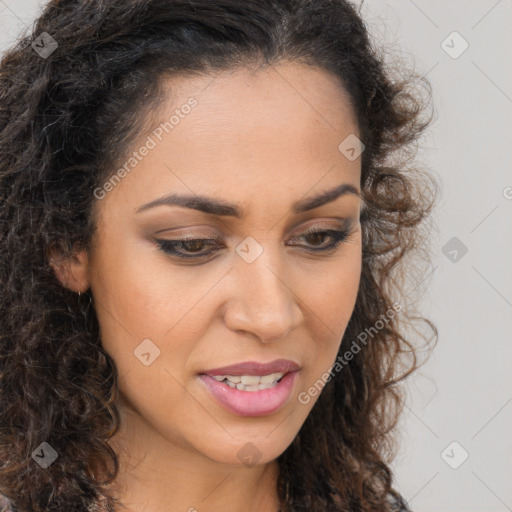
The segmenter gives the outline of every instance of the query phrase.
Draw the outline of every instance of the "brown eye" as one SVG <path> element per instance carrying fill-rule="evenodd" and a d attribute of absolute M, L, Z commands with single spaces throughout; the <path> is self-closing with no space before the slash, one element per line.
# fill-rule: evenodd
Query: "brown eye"
<path fill-rule="evenodd" d="M 182 258 L 197 258 L 209 255 L 214 251 L 212 250 L 203 253 L 201 250 L 206 245 L 217 246 L 216 240 L 210 239 L 201 239 L 196 239 L 166 240 L 161 239 L 156 241 L 157 245 L 163 252 Z M 208 244 L 205 242 L 211 242 Z"/>
<path fill-rule="evenodd" d="M 324 232 L 312 232 L 314 233 L 308 235 L 304 235 L 304 236 L 314 243 L 311 244 L 315 246 L 323 244 L 321 242 L 326 240 L 325 239 L 328 235 Z M 317 243 L 314 242 L 316 241 Z"/>
<path fill-rule="evenodd" d="M 214 253 L 216 248 L 220 248 L 216 240 L 203 238 L 189 239 L 182 239 L 168 240 L 160 239 L 156 240 L 159 249 L 168 254 L 183 259 L 199 259 L 210 255 Z M 321 252 L 331 250 L 335 248 L 347 238 L 349 234 L 349 230 L 324 229 L 312 228 L 296 238 L 307 239 L 312 243 L 307 244 L 307 249 L 313 252 Z M 331 242 L 326 245 L 321 245 L 330 238 Z M 207 246 L 212 247 L 208 250 L 204 250 Z M 295 246 L 301 244 L 291 244 Z"/>
<path fill-rule="evenodd" d="M 314 252 L 327 251 L 334 248 L 344 241 L 349 236 L 349 231 L 347 230 L 325 229 L 313 228 L 303 233 L 299 238 L 320 241 L 320 244 L 314 243 L 312 245 L 309 249 Z M 326 237 L 330 237 L 333 241 L 325 246 L 319 247 Z"/>
<path fill-rule="evenodd" d="M 193 239 L 195 240 L 182 241 L 181 243 L 182 247 L 186 248 L 187 251 L 195 253 L 196 252 L 200 252 L 201 248 L 204 247 L 204 240 L 198 239 Z"/>

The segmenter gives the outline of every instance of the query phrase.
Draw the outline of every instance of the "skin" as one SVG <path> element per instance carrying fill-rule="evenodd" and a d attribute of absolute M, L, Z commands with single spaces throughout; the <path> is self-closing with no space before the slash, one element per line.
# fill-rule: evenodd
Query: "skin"
<path fill-rule="evenodd" d="M 314 384 L 334 363 L 340 343 L 354 307 L 361 274 L 362 240 L 359 219 L 362 202 L 357 195 L 348 194 L 315 209 L 297 215 L 291 211 L 291 204 L 347 182 L 360 190 L 360 158 L 350 162 L 337 148 L 348 135 L 358 133 L 355 117 L 343 89 L 332 75 L 304 64 L 285 62 L 255 71 L 243 68 L 203 75 L 167 79 L 168 100 L 158 113 L 163 122 L 192 95 L 199 104 L 117 185 L 95 204 L 98 227 L 92 247 L 53 267 L 64 285 L 78 292 L 91 288 L 105 350 L 113 357 L 119 372 L 119 406 L 122 421 L 121 430 L 109 442 L 120 456 L 121 472 L 112 487 L 131 511 L 234 512 L 278 511 L 276 458 L 291 444 L 318 397 L 303 405 L 296 397 Z M 198 372 L 248 360 L 268 362 L 278 358 L 290 359 L 302 366 L 290 398 L 278 412 L 258 417 L 237 416 L 216 403 L 198 377 Z M 241 219 L 213 215 L 178 206 L 159 206 L 136 214 L 137 208 L 171 192 L 206 195 L 239 205 L 246 213 Z M 160 250 L 153 239 L 177 239 L 186 235 L 217 239 L 220 247 L 214 255 L 185 262 Z M 303 235 L 309 227 L 340 228 L 344 219 L 350 219 L 349 237 L 333 250 L 324 253 L 308 250 L 332 243 L 331 236 Z M 250 235 L 264 248 L 262 254 L 250 264 L 234 250 Z M 160 355 L 147 367 L 133 353 L 143 339 L 149 339 L 160 349 Z M 244 465 L 236 454 L 250 441 L 262 456 L 256 465 Z M 181 251 L 208 252 L 213 246 L 191 245 Z M 132 148 L 138 149 L 148 137 L 145 133 Z"/>

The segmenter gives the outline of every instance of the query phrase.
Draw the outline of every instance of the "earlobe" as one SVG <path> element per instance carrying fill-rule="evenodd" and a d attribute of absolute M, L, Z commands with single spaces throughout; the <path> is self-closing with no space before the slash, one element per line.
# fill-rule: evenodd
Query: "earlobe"
<path fill-rule="evenodd" d="M 54 248 L 50 248 L 47 252 L 49 263 L 53 270 L 57 278 L 63 286 L 77 293 L 84 293 L 89 288 L 88 267 L 88 256 L 85 250 L 78 251 L 67 257 Z"/>

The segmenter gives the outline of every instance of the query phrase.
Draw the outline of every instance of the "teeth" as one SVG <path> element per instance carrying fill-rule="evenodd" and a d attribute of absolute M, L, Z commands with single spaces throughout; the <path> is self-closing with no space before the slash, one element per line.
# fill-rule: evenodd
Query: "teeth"
<path fill-rule="evenodd" d="M 241 383 L 245 385 L 250 386 L 258 385 L 260 381 L 260 377 L 258 376 L 247 376 L 243 375 L 245 376 L 241 376 Z"/>
<path fill-rule="evenodd" d="M 257 391 L 274 387 L 278 384 L 276 383 L 261 384 L 255 385 L 245 385 L 241 383 L 237 383 L 239 384 L 232 384 L 232 387 L 236 387 L 238 390 L 247 391 Z M 229 386 L 229 381 L 227 381 L 227 382 Z"/>
<path fill-rule="evenodd" d="M 259 382 L 261 384 L 268 384 L 278 380 L 285 374 L 281 373 L 275 373 L 273 374 L 272 374 L 260 377 Z"/>
<path fill-rule="evenodd" d="M 263 376 L 254 376 L 250 375 L 236 376 L 225 375 L 221 376 L 214 376 L 215 380 L 222 382 L 232 388 L 235 388 L 244 391 L 256 391 L 275 387 L 277 381 L 283 377 L 284 373 L 279 372 Z"/>

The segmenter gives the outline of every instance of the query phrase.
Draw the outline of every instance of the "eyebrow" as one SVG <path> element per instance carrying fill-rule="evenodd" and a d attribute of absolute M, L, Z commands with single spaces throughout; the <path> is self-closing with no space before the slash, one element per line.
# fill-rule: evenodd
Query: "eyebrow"
<path fill-rule="evenodd" d="M 192 195 L 181 195 L 173 193 L 157 199 L 139 207 L 136 212 L 137 213 L 162 205 L 175 206 L 180 206 L 197 210 L 209 214 L 220 216 L 230 216 L 238 219 L 242 218 L 244 214 L 244 210 L 237 205 L 228 203 L 223 200 L 206 196 Z M 296 214 L 301 213 L 317 208 L 333 201 L 345 195 L 351 194 L 361 198 L 361 193 L 357 188 L 350 184 L 345 183 L 311 197 L 297 201 L 292 206 L 292 212 Z"/>

